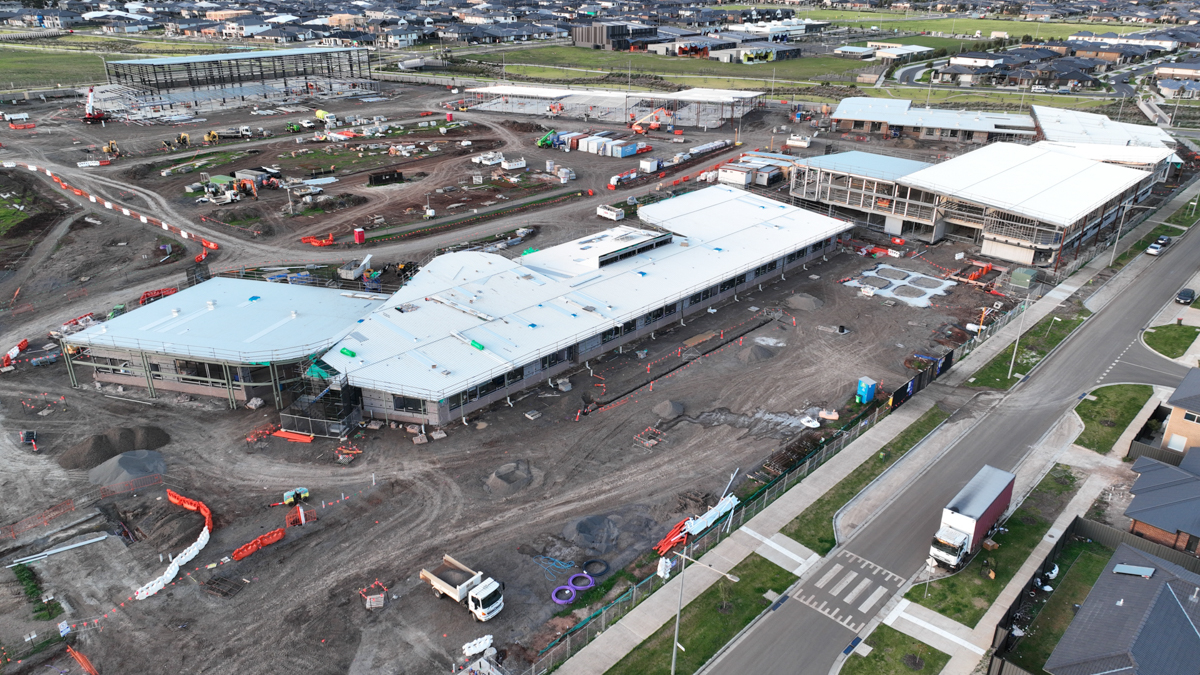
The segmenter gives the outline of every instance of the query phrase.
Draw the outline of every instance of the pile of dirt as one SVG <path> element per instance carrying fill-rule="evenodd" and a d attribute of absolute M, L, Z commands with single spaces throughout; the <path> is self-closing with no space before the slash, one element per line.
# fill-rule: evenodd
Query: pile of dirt
<path fill-rule="evenodd" d="M 717 498 L 709 492 L 704 492 L 692 490 L 675 494 L 676 506 L 675 512 L 694 514 L 702 514 L 717 503 Z"/>
<path fill-rule="evenodd" d="M 684 414 L 685 409 L 682 403 L 675 401 L 667 400 L 657 405 L 653 408 L 653 412 L 661 418 L 669 420 Z"/>
<path fill-rule="evenodd" d="M 600 555 L 608 553 L 616 547 L 617 540 L 620 534 L 620 529 L 615 521 L 611 517 L 600 515 L 594 515 L 578 519 L 566 525 L 563 532 L 563 537 L 567 540 L 595 555 Z"/>
<path fill-rule="evenodd" d="M 526 133 L 544 132 L 549 129 L 539 124 L 512 120 L 506 120 L 500 123 L 505 127 L 519 132 Z"/>
<path fill-rule="evenodd" d="M 139 180 L 148 177 L 154 169 L 154 165 L 149 163 L 143 163 L 131 166 L 122 172 L 122 176 L 131 180 Z"/>
<path fill-rule="evenodd" d="M 109 485 L 128 481 L 145 476 L 166 473 L 165 461 L 160 453 L 149 450 L 138 450 L 119 454 L 89 471 L 89 482 L 95 485 Z"/>
<path fill-rule="evenodd" d="M 771 359 L 775 356 L 775 352 L 761 345 L 756 344 L 743 350 L 738 353 L 737 357 L 743 364 L 752 364 Z"/>
<path fill-rule="evenodd" d="M 484 482 L 492 494 L 499 496 L 509 496 L 528 486 L 532 481 L 533 477 L 531 469 L 525 460 L 518 460 L 514 462 L 504 464 L 495 471 Z"/>
<path fill-rule="evenodd" d="M 193 543 L 200 534 L 205 522 L 201 514 L 181 508 L 164 499 L 152 503 L 150 507 L 136 509 L 125 514 L 127 518 L 127 524 L 150 545 L 155 552 L 164 553 L 177 553 Z"/>
<path fill-rule="evenodd" d="M 153 450 L 168 444 L 171 440 L 169 435 L 159 427 L 145 426 L 131 428 L 121 427 L 110 428 L 101 434 L 96 434 L 72 446 L 56 458 L 59 465 L 66 469 L 91 469 L 120 454 L 136 450 Z"/>
<path fill-rule="evenodd" d="M 787 304 L 792 308 L 797 310 L 808 311 L 816 310 L 824 305 L 823 301 L 811 295 L 803 293 L 796 293 L 788 297 Z"/>

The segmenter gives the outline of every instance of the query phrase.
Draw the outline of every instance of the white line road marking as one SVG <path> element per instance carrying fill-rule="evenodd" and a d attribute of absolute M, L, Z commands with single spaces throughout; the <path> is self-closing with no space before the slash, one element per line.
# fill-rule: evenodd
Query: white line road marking
<path fill-rule="evenodd" d="M 804 566 L 808 561 L 807 560 L 781 546 L 777 543 L 750 529 L 748 527 L 742 526 L 740 529 L 749 535 L 789 558 Z"/>
<path fill-rule="evenodd" d="M 822 588 L 838 574 L 843 569 L 843 565 L 837 564 L 818 581 L 815 585 L 818 588 Z"/>
<path fill-rule="evenodd" d="M 864 590 L 872 584 L 870 579 L 865 578 L 860 581 L 858 585 L 853 588 L 842 600 L 848 604 L 852 603 Z"/>
<path fill-rule="evenodd" d="M 886 587 L 879 586 L 872 593 L 858 608 L 860 612 L 867 612 L 870 607 L 876 604 L 887 591 Z"/>
<path fill-rule="evenodd" d="M 836 597 L 858 576 L 858 572 L 848 572 L 829 592 L 830 595 Z"/>
<path fill-rule="evenodd" d="M 920 627 L 930 631 L 979 655 L 983 655 L 987 651 L 972 643 L 957 636 L 923 620 L 908 614 L 900 614 L 902 618 Z"/>
<path fill-rule="evenodd" d="M 882 622 L 886 625 L 891 626 L 896 619 L 901 615 L 910 603 L 907 599 L 901 599 Z"/>

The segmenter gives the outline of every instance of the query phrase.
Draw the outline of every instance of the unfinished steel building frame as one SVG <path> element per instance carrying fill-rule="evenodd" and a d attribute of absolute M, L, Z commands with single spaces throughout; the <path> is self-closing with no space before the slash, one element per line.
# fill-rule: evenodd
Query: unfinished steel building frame
<path fill-rule="evenodd" d="M 354 48 L 304 48 L 214 55 L 170 57 L 139 60 L 110 61 L 106 65 L 109 84 L 122 86 L 167 103 L 189 103 L 196 105 L 211 99 L 242 99 L 246 97 L 307 96 L 360 88 L 370 90 L 369 50 Z"/>

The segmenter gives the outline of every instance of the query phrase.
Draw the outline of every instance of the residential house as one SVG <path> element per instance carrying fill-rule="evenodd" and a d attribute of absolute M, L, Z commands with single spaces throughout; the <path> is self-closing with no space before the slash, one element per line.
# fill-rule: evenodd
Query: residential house
<path fill-rule="evenodd" d="M 270 29 L 274 26 L 266 22 L 263 17 L 259 16 L 250 15 L 248 16 L 238 17 L 224 22 L 223 36 L 227 38 L 234 39 L 248 38 L 256 34 Z"/>
<path fill-rule="evenodd" d="M 1190 600 L 1200 587 L 1200 576 L 1168 561 L 1125 544 L 1120 544 L 1094 583 L 1043 667 L 1050 675 L 1193 675 L 1197 672 L 1196 658 L 1200 651 L 1200 604 Z"/>
<path fill-rule="evenodd" d="M 1200 446 L 1200 368 L 1191 368 L 1167 401 L 1171 411 L 1165 426 L 1163 436 L 1163 447 L 1180 453 L 1186 452 L 1189 448 Z"/>
<path fill-rule="evenodd" d="M 1154 75 L 1156 79 L 1196 80 L 1200 80 L 1200 63 L 1163 63 L 1155 67 L 1154 71 Z"/>
<path fill-rule="evenodd" d="M 411 47 L 421 40 L 422 34 L 419 30 L 412 28 L 404 27 L 406 28 L 395 28 L 384 32 L 382 36 L 386 46 L 392 48 L 406 48 Z"/>
<path fill-rule="evenodd" d="M 1133 520 L 1129 532 L 1159 544 L 1195 555 L 1200 544 L 1200 450 L 1188 449 L 1177 466 L 1144 456 L 1137 458 L 1131 469 L 1139 475 L 1130 490 L 1134 497 L 1124 514 Z"/>
<path fill-rule="evenodd" d="M 333 31 L 320 39 L 318 44 L 322 46 L 333 47 L 370 47 L 375 45 L 377 37 L 370 33 L 359 31 Z"/>
<path fill-rule="evenodd" d="M 1192 80 L 1166 79 L 1156 81 L 1156 86 L 1163 97 L 1169 99 L 1196 99 L 1200 91 L 1200 82 Z"/>

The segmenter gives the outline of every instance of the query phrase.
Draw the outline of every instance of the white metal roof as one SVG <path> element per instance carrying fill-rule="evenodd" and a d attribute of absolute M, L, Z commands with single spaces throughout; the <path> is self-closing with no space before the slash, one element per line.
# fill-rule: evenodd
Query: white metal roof
<path fill-rule="evenodd" d="M 576 258 L 598 253 L 582 247 L 597 234 L 511 260 L 498 255 L 475 252 L 452 253 L 438 256 L 321 358 L 346 376 L 352 385 L 438 401 L 751 269 L 799 248 L 833 236 L 849 228 L 850 224 L 729 187 L 715 186 L 640 208 L 641 220 L 675 233 L 673 242 L 599 268 L 587 267 Z M 603 233 L 615 240 L 629 234 L 642 243 L 661 233 L 623 226 Z M 619 249 L 601 239 L 601 253 Z"/>
<path fill-rule="evenodd" d="M 1036 148 L 1045 148 L 1064 153 L 1103 162 L 1129 165 L 1152 166 L 1170 158 L 1175 153 L 1169 148 L 1159 147 L 1136 146 L 1042 141 L 1032 145 Z"/>
<path fill-rule="evenodd" d="M 1046 147 L 1027 146 L 1013 143 L 995 143 L 903 177 L 897 181 L 901 184 L 1018 214 L 1063 227 L 1071 225 L 1118 194 L 1146 178 L 1149 172 L 1100 162 L 1052 150 Z"/>
<path fill-rule="evenodd" d="M 510 85 L 498 85 L 494 86 L 470 88 L 466 91 L 501 96 L 514 96 L 552 100 L 557 100 L 573 96 L 601 97 L 619 101 L 630 99 L 674 100 L 704 103 L 727 103 L 748 100 L 761 96 L 764 92 L 754 92 L 700 88 L 683 90 L 676 92 L 630 92 L 596 89 L 561 89 L 545 87 Z"/>
<path fill-rule="evenodd" d="M 1003 133 L 1026 136 L 1033 136 L 1035 132 L 1034 120 L 1030 116 L 1006 113 L 962 111 L 926 108 L 913 108 L 910 100 L 896 99 L 883 99 L 867 97 L 853 97 L 844 99 L 839 103 L 832 117 L 837 120 L 868 121 L 886 122 L 890 126 L 904 126 L 925 128 L 952 129 L 993 133 Z"/>
<path fill-rule="evenodd" d="M 217 277 L 67 337 L 69 344 L 127 348 L 200 359 L 264 363 L 298 358 L 321 351 L 351 330 L 356 321 L 383 303 L 387 295 L 252 280 Z"/>
<path fill-rule="evenodd" d="M 1045 140 L 1073 143 L 1089 143 L 1174 148 L 1177 142 L 1165 131 L 1156 126 L 1126 123 L 1113 121 L 1105 115 L 1043 106 L 1033 106 L 1032 111 Z M 1135 109 L 1131 114 L 1139 114 Z"/>

